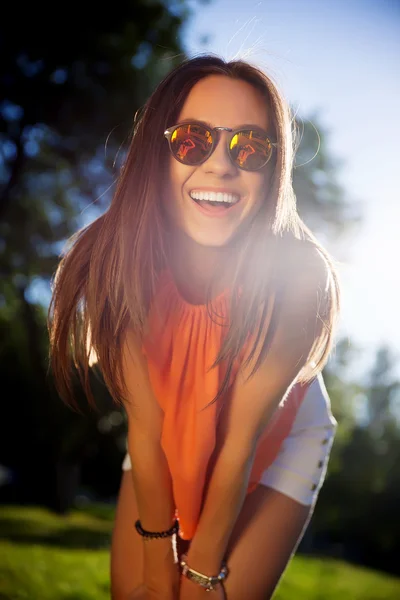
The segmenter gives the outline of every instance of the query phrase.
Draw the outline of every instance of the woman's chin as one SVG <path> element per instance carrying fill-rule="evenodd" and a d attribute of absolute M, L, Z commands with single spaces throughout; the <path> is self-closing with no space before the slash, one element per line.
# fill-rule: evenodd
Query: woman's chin
<path fill-rule="evenodd" d="M 207 232 L 198 232 L 194 233 L 187 233 L 188 237 L 193 241 L 199 245 L 205 247 L 212 247 L 217 248 L 226 246 L 232 237 L 232 232 L 228 235 L 212 235 Z"/>

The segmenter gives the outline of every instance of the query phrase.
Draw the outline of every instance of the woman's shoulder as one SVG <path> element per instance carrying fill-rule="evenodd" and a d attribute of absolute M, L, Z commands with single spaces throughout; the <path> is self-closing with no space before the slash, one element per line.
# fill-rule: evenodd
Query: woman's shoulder
<path fill-rule="evenodd" d="M 282 239 L 279 249 L 279 263 L 278 276 L 282 276 L 288 287 L 295 292 L 294 296 L 302 292 L 305 294 L 312 293 L 316 290 L 322 291 L 328 289 L 331 272 L 331 266 L 327 256 L 322 249 L 318 245 L 307 239 L 300 239 L 293 237 Z"/>

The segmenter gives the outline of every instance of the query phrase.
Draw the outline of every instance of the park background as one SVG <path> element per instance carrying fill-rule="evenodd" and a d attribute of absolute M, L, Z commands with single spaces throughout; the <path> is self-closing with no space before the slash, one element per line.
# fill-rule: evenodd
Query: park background
<path fill-rule="evenodd" d="M 111 401 L 103 385 L 95 378 L 98 411 L 90 410 L 80 394 L 81 415 L 66 408 L 56 394 L 47 373 L 48 348 L 46 322 L 51 278 L 67 237 L 107 209 L 132 126 L 133 116 L 163 76 L 185 57 L 213 51 L 228 59 L 242 57 L 265 69 L 276 80 L 290 102 L 296 117 L 300 143 L 293 176 L 300 214 L 337 259 L 344 289 L 342 320 L 335 348 L 324 374 L 338 426 L 327 477 L 308 531 L 276 594 L 276 599 L 374 599 L 399 598 L 400 506 L 400 280 L 398 275 L 400 204 L 398 186 L 400 2 L 360 0 L 272 0 L 241 2 L 234 0 L 124 0 L 106 8 L 95 2 L 71 2 L 62 9 L 39 1 L 29 6 L 7 5 L 0 26 L 0 376 L 1 389 L 0 448 L 0 598 L 80 599 L 109 598 L 108 553 L 111 527 L 126 441 L 126 416 Z"/>

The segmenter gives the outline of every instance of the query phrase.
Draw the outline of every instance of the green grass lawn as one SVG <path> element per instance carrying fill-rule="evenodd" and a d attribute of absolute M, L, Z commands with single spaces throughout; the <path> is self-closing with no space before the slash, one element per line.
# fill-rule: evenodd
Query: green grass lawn
<path fill-rule="evenodd" d="M 109 585 L 109 548 L 113 514 L 113 508 L 98 506 L 91 506 L 83 510 L 75 511 L 65 517 L 60 517 L 40 508 L 12 507 L 0 507 L 0 600 L 105 600 L 110 598 Z M 336 560 L 299 557 L 294 558 L 287 570 L 273 600 L 397 600 L 400 596 L 400 580 L 383 574 L 352 566 Z"/>

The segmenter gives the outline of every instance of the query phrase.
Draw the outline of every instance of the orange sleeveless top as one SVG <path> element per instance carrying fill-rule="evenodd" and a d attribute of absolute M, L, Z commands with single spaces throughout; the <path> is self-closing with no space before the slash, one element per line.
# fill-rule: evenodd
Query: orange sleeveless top
<path fill-rule="evenodd" d="M 209 370 L 219 351 L 226 327 L 212 321 L 208 315 L 206 305 L 192 305 L 185 301 L 179 293 L 172 275 L 169 271 L 163 271 L 159 279 L 158 289 L 149 312 L 149 328 L 143 343 L 143 351 L 147 359 L 150 380 L 156 397 L 164 413 L 164 418 L 161 442 L 171 473 L 176 512 L 180 527 L 180 538 L 188 540 L 193 538 L 199 519 L 208 464 L 216 444 L 216 427 L 222 398 L 201 412 L 202 408 L 211 402 L 216 395 L 223 376 L 223 366 L 219 365 L 213 369 Z M 289 433 L 308 386 L 298 384 L 293 387 L 286 401 L 279 406 L 259 442 L 250 477 L 247 494 L 255 489 L 263 472 L 271 465 L 278 453 L 283 441 Z M 211 302 L 218 315 L 227 316 L 229 307 L 227 293 L 224 292 Z M 238 365 L 231 378 L 233 382 Z"/>

